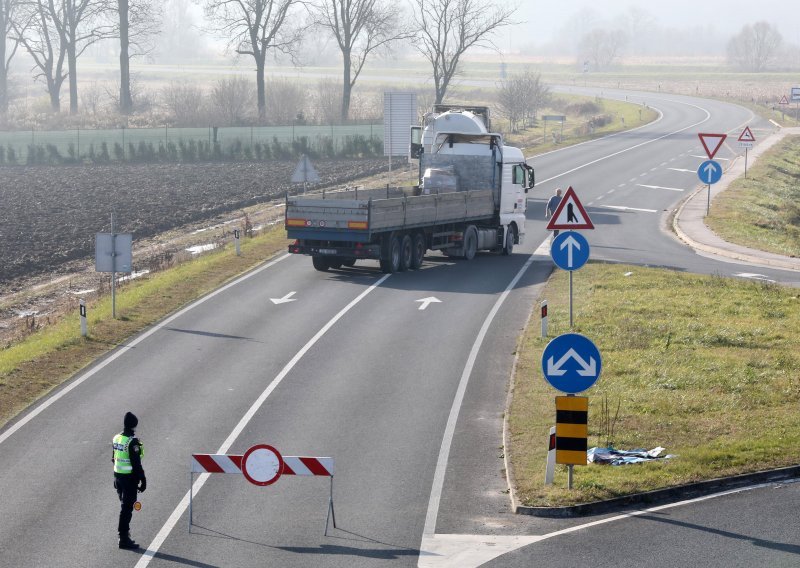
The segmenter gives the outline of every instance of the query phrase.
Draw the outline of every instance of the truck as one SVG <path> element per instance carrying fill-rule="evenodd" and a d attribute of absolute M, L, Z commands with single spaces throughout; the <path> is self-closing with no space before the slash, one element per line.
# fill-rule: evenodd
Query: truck
<path fill-rule="evenodd" d="M 289 253 L 311 256 L 314 268 L 320 271 L 353 266 L 360 260 L 378 260 L 381 271 L 388 273 L 420 268 L 427 251 L 438 251 L 450 257 L 471 260 L 481 249 L 510 256 L 514 246 L 524 241 L 528 190 L 534 186 L 535 176 L 519 148 L 505 145 L 501 133 L 491 132 L 488 106 L 436 105 L 423 118 L 422 125 L 410 127 L 409 159 L 418 161 L 417 184 L 406 187 L 356 188 L 302 195 L 286 196 L 285 223 L 288 239 L 295 239 L 288 247 Z"/>

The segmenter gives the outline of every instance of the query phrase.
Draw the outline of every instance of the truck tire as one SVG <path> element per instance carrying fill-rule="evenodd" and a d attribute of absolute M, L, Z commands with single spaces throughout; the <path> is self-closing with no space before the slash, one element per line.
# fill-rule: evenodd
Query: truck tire
<path fill-rule="evenodd" d="M 464 257 L 465 260 L 472 260 L 476 256 L 478 245 L 478 240 L 477 229 L 473 224 L 467 227 L 464 233 L 464 239 L 463 243 Z"/>
<path fill-rule="evenodd" d="M 514 225 L 509 225 L 506 232 L 505 244 L 502 251 L 502 255 L 511 255 L 513 251 L 514 245 L 516 238 L 516 231 Z"/>
<path fill-rule="evenodd" d="M 328 263 L 329 267 L 333 269 L 340 269 L 343 263 L 341 258 L 339 257 L 335 257 L 333 258 L 328 259 Z"/>
<path fill-rule="evenodd" d="M 390 274 L 399 271 L 400 266 L 401 246 L 400 238 L 396 235 L 392 235 L 389 239 L 385 241 L 380 260 L 380 267 L 382 272 Z"/>
<path fill-rule="evenodd" d="M 414 235 L 412 251 L 412 260 L 410 268 L 415 270 L 420 268 L 423 262 L 424 256 L 427 249 L 425 241 L 425 236 L 423 232 L 419 232 Z"/>
<path fill-rule="evenodd" d="M 318 256 L 313 256 L 312 261 L 313 265 L 316 270 L 326 272 L 330 267 L 329 263 L 327 258 Z"/>
<path fill-rule="evenodd" d="M 400 258 L 399 271 L 405 271 L 411 267 L 413 258 L 413 248 L 411 236 L 407 234 L 402 237 L 400 248 Z"/>
<path fill-rule="evenodd" d="M 348 267 L 352 267 L 355 265 L 356 261 L 356 259 L 347 259 L 342 261 L 342 265 Z"/>

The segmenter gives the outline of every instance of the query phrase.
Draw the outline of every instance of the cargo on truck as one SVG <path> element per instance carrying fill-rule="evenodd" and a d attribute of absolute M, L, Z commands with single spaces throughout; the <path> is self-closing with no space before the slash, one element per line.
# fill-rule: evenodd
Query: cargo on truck
<path fill-rule="evenodd" d="M 286 197 L 285 222 L 288 237 L 295 240 L 289 247 L 289 253 L 311 256 L 314 268 L 321 271 L 354 265 L 359 260 L 377 260 L 382 271 L 388 273 L 420 268 L 427 251 L 439 251 L 451 257 L 472 260 L 479 250 L 495 251 L 507 255 L 524 240 L 528 190 L 534 186 L 534 170 L 527 163 L 520 149 L 505 145 L 501 134 L 490 131 L 489 111 L 487 107 L 467 107 L 459 105 L 437 105 L 424 118 L 422 125 L 410 127 L 409 159 L 418 162 L 417 182 L 414 186 L 341 190 Z"/>

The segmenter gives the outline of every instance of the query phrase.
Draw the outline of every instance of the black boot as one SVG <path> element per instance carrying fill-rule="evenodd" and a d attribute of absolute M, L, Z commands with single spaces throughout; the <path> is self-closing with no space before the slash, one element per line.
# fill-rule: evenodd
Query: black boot
<path fill-rule="evenodd" d="M 138 544 L 130 538 L 129 533 L 124 535 L 120 535 L 119 544 L 119 548 L 122 549 L 134 550 L 139 548 Z"/>

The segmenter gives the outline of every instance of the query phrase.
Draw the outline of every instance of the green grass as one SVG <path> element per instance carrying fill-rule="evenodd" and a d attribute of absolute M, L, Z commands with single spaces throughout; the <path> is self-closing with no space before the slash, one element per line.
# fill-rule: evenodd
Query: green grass
<path fill-rule="evenodd" d="M 111 318 L 111 297 L 105 296 L 87 306 L 88 338 L 81 338 L 79 318 L 74 313 L 18 342 L 0 349 L 0 427 L 22 410 L 101 355 L 118 345 L 133 335 L 201 296 L 212 291 L 238 275 L 252 268 L 286 247 L 285 229 L 281 226 L 241 243 L 241 256 L 237 257 L 229 246 L 181 264 L 176 267 L 132 282 L 120 287 L 117 294 L 116 320 Z"/>
<path fill-rule="evenodd" d="M 747 179 L 742 177 L 734 181 L 729 188 L 714 199 L 709 216 L 706 221 L 710 228 L 728 241 L 765 251 L 796 257 L 800 255 L 800 136 L 786 138 L 761 157 L 754 167 L 748 169 Z"/>
<path fill-rule="evenodd" d="M 523 505 L 542 506 L 574 504 L 717 477 L 800 463 L 800 333 L 800 297 L 795 289 L 657 269 L 591 263 L 574 275 L 575 331 L 592 339 L 601 351 L 604 366 L 598 383 L 584 394 L 590 397 L 589 446 L 608 444 L 621 449 L 662 446 L 677 459 L 631 466 L 583 466 L 575 468 L 575 491 L 566 491 L 566 467 L 558 465 L 554 487 L 543 486 L 548 430 L 555 422 L 554 396 L 561 394 L 548 385 L 541 374 L 541 354 L 548 340 L 540 338 L 539 320 L 533 320 L 522 338 L 509 421 L 511 456 L 518 494 Z M 568 275 L 558 270 L 543 292 L 550 309 L 550 338 L 568 332 Z M 605 400 L 610 411 L 607 417 L 600 411 Z"/>

